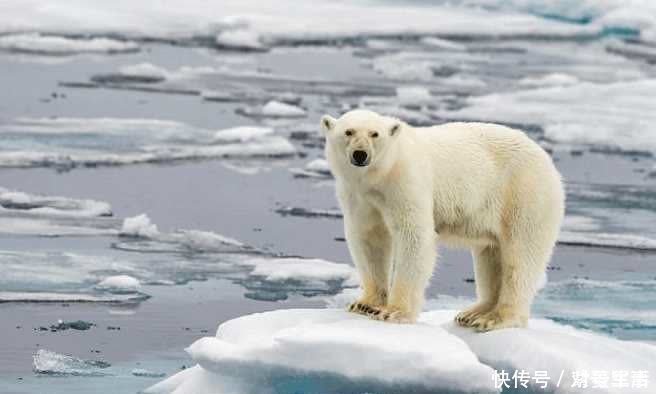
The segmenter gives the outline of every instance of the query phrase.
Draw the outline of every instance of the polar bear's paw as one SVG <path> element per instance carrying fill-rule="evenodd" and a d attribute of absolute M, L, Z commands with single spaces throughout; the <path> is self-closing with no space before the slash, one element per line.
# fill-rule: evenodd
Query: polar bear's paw
<path fill-rule="evenodd" d="M 465 309 L 456 315 L 455 320 L 459 325 L 465 327 L 469 327 L 474 320 L 480 316 L 489 312 L 493 307 L 493 305 L 486 303 L 477 303 Z"/>
<path fill-rule="evenodd" d="M 397 308 L 385 307 L 378 307 L 378 313 L 369 315 L 372 319 L 388 322 L 402 324 L 407 324 L 414 323 L 416 319 L 415 316 L 405 311 L 401 310 Z"/>
<path fill-rule="evenodd" d="M 350 304 L 347 309 L 350 312 L 361 314 L 368 316 L 373 316 L 381 313 L 380 311 L 380 307 L 377 307 L 365 302 L 358 301 Z"/>
<path fill-rule="evenodd" d="M 482 314 L 477 317 L 472 319 L 468 325 L 477 331 L 482 332 L 504 328 L 525 327 L 527 326 L 527 317 L 520 314 L 511 307 L 505 306 L 500 307 L 498 306 L 488 312 Z"/>

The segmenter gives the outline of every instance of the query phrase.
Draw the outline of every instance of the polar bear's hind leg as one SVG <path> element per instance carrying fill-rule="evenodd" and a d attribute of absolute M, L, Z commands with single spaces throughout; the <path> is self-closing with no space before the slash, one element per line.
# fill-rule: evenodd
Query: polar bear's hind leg
<path fill-rule="evenodd" d="M 498 247 L 494 246 L 487 246 L 485 247 L 477 247 L 472 250 L 474 261 L 475 276 L 477 297 L 478 299 L 476 303 L 457 314 L 455 319 L 457 323 L 463 326 L 469 326 L 475 319 L 484 314 L 489 312 L 497 303 L 501 275 L 500 270 L 501 270 L 500 251 Z"/>

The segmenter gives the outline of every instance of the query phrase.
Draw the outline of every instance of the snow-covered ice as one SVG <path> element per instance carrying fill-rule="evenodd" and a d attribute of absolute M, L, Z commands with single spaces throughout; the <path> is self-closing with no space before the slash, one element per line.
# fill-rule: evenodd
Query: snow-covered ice
<path fill-rule="evenodd" d="M 353 267 L 346 264 L 332 262 L 320 259 L 296 258 L 257 258 L 245 260 L 241 264 L 254 267 L 250 275 L 256 277 L 261 277 L 266 280 L 274 282 L 297 281 L 312 283 L 313 282 L 340 283 L 340 286 L 357 286 L 359 278 Z"/>
<path fill-rule="evenodd" d="M 272 128 L 259 126 L 241 126 L 232 128 L 224 129 L 217 131 L 214 135 L 214 140 L 224 142 L 243 142 L 248 141 L 270 135 L 275 131 Z"/>
<path fill-rule="evenodd" d="M 94 118 L 19 118 L 9 122 L 0 123 L 0 136 L 12 137 L 0 149 L 0 167 L 32 167 L 45 166 L 69 169 L 76 166 L 117 165 L 152 162 L 161 162 L 190 159 L 235 158 L 263 158 L 288 157 L 296 153 L 296 149 L 286 138 L 261 131 L 254 133 L 252 129 L 235 129 L 228 135 L 238 139 L 224 139 L 219 131 L 197 127 L 180 122 L 156 119 Z M 32 143 L 35 137 L 43 137 L 48 135 L 37 144 Z M 31 144 L 30 150 L 24 149 L 27 143 Z"/>
<path fill-rule="evenodd" d="M 539 124 L 544 130 L 545 136 L 559 142 L 598 145 L 625 150 L 631 150 L 656 152 L 656 127 L 656 101 L 644 99 L 651 96 L 656 87 L 656 79 L 644 80 L 601 84 L 584 82 L 568 86 L 551 87 L 505 93 L 499 93 L 467 98 L 464 108 L 453 111 L 440 111 L 441 115 L 450 119 L 469 120 L 477 120 L 518 124 Z"/>
<path fill-rule="evenodd" d="M 280 310 L 272 312 L 243 316 L 220 325 L 216 337 L 201 338 L 186 350 L 198 365 L 193 372 L 175 376 L 148 389 L 149 393 L 193 393 L 198 394 L 233 390 L 231 379 L 241 386 L 239 393 L 255 393 L 312 392 L 318 390 L 327 393 L 395 392 L 399 390 L 423 393 L 456 388 L 456 392 L 494 392 L 492 385 L 492 369 L 480 363 L 463 342 L 438 326 L 425 324 L 413 326 L 385 324 L 339 310 Z M 209 385 L 201 384 L 205 373 L 216 375 Z"/>
<path fill-rule="evenodd" d="M 44 0 L 4 1 L 0 9 L 0 32 L 42 31 L 75 34 L 99 34 L 110 32 L 129 37 L 171 39 L 187 39 L 195 37 L 216 37 L 219 43 L 240 47 L 245 45 L 252 46 L 265 39 L 268 44 L 344 39 L 361 36 L 436 35 L 465 36 L 539 36 L 574 37 L 587 36 L 599 33 L 603 26 L 576 25 L 511 11 L 490 11 L 477 7 L 405 5 L 400 19 L 398 5 L 382 3 L 373 8 L 367 2 L 301 3 L 289 0 L 274 2 L 239 1 L 233 0 L 223 2 L 219 5 L 198 0 L 183 2 L 170 2 L 164 8 L 155 0 L 142 1 L 137 4 L 127 0 L 104 2 L 73 1 L 53 6 Z M 627 18 L 626 23 L 634 27 L 637 12 Z M 641 15 L 640 21 L 648 24 L 648 19 Z M 326 15 L 340 16 L 326 19 Z"/>
<path fill-rule="evenodd" d="M 108 291 L 112 293 L 119 294 L 123 294 L 134 293 L 139 292 L 141 288 L 141 284 L 139 280 L 131 276 L 127 275 L 118 275 L 114 276 L 111 276 L 104 279 L 96 285 L 96 288 Z"/>
<path fill-rule="evenodd" d="M 132 41 L 120 41 L 108 38 L 72 38 L 34 33 L 28 34 L 13 34 L 0 36 L 0 49 L 19 52 L 53 55 L 69 55 L 79 53 L 115 53 L 134 52 L 140 49 L 139 45 Z"/>
<path fill-rule="evenodd" d="M 186 350 L 197 364 L 194 368 L 177 374 L 149 388 L 148 393 L 198 394 L 215 392 L 266 393 L 312 392 L 319 390 L 326 393 L 397 392 L 434 392 L 442 390 L 450 392 L 496 392 L 494 381 L 495 370 L 524 370 L 534 376 L 536 371 L 546 371 L 551 378 L 547 392 L 568 393 L 578 392 L 572 385 L 572 373 L 576 371 L 612 370 L 656 371 L 656 347 L 645 343 L 623 341 L 560 325 L 543 319 L 531 319 L 528 329 L 506 329 L 481 334 L 456 326 L 453 320 L 456 311 L 440 310 L 423 313 L 416 325 L 398 325 L 374 321 L 362 316 L 335 309 L 302 310 L 281 310 L 245 316 L 220 324 L 215 337 L 201 338 Z M 647 388 L 611 389 L 592 392 L 649 393 Z M 555 387 L 562 370 L 561 386 Z"/>
<path fill-rule="evenodd" d="M 88 199 L 78 199 L 56 196 L 47 196 L 6 189 L 0 186 L 0 212 L 5 211 L 11 211 L 19 213 L 47 216 L 88 217 L 97 217 L 112 216 L 111 206 L 106 202 Z"/>
<path fill-rule="evenodd" d="M 329 164 L 326 160 L 322 158 L 318 158 L 310 161 L 302 168 L 291 168 L 290 170 L 294 175 L 298 177 L 319 178 L 332 178 L 331 170 Z"/>
<path fill-rule="evenodd" d="M 289 104 L 274 100 L 266 103 L 262 108 L 261 112 L 263 116 L 269 117 L 292 118 L 299 117 L 303 117 L 306 115 L 306 111 L 304 109 L 294 105 Z"/>
<path fill-rule="evenodd" d="M 74 357 L 57 353 L 44 349 L 40 349 L 33 357 L 33 368 L 34 372 L 39 374 L 63 376 L 69 375 L 78 376 L 105 376 L 110 374 L 105 370 L 112 365 L 104 361 L 88 360 L 81 359 Z"/>

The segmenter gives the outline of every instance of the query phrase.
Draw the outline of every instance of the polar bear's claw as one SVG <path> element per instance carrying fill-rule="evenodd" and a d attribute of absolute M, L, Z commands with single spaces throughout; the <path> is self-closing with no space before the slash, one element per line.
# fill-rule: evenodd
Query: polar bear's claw
<path fill-rule="evenodd" d="M 415 319 L 408 313 L 400 310 L 394 309 L 381 308 L 377 313 L 368 315 L 373 319 L 388 322 L 394 323 L 405 324 L 413 323 Z"/>
<path fill-rule="evenodd" d="M 363 302 L 354 302 L 348 306 L 348 311 L 365 315 L 370 316 L 374 316 L 380 314 L 380 310 L 378 308 Z"/>
<path fill-rule="evenodd" d="M 514 313 L 509 313 L 509 311 L 504 308 L 496 308 L 486 313 L 484 313 L 470 320 L 468 325 L 476 330 L 476 331 L 481 332 L 505 328 L 522 327 L 526 327 L 527 323 L 527 317 L 522 318 L 522 317 Z"/>

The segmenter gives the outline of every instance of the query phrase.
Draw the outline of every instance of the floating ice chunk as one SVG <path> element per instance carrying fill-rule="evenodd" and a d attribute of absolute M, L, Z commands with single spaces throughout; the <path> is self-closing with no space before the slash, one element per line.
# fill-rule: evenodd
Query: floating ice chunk
<path fill-rule="evenodd" d="M 70 303 L 74 302 L 79 303 L 133 303 L 143 301 L 151 297 L 143 293 L 131 294 L 105 294 L 83 293 L 67 293 L 45 292 L 18 292 L 0 291 L 0 303 L 12 302 L 29 303 Z"/>
<path fill-rule="evenodd" d="M 122 235 L 129 236 L 153 238 L 158 236 L 160 233 L 156 224 L 151 223 L 150 218 L 145 214 L 140 214 L 140 215 L 124 219 L 124 221 L 120 233 Z"/>
<path fill-rule="evenodd" d="M 331 171 L 330 166 L 327 160 L 323 159 L 316 159 L 307 163 L 305 167 L 306 170 L 311 171 L 318 173 L 325 174 L 331 174 Z"/>
<path fill-rule="evenodd" d="M 508 329 L 479 333 L 457 326 L 453 321 L 454 311 L 435 311 L 422 314 L 420 321 L 441 326 L 450 333 L 462 339 L 477 356 L 479 360 L 499 371 L 503 369 L 507 371 L 524 370 L 534 377 L 536 371 L 545 371 L 550 378 L 547 388 L 556 393 L 573 393 L 580 392 L 573 384 L 572 373 L 576 371 L 607 371 L 609 377 L 613 371 L 656 371 L 656 346 L 638 342 L 623 341 L 601 335 L 578 330 L 543 319 L 531 319 L 528 329 Z M 611 384 L 604 388 L 597 389 L 597 393 L 650 393 L 649 387 L 616 387 Z M 536 390 L 541 387 L 532 379 L 528 386 Z M 560 379 L 560 386 L 556 385 Z"/>
<path fill-rule="evenodd" d="M 423 44 L 434 48 L 438 48 L 443 50 L 456 51 L 464 51 L 467 49 L 465 45 L 458 43 L 454 41 L 443 39 L 435 37 L 424 37 L 419 41 Z"/>
<path fill-rule="evenodd" d="M 399 102 L 403 105 L 417 105 L 429 103 L 432 101 L 434 101 L 431 95 L 429 90 L 423 87 L 419 86 L 403 86 L 401 87 L 397 87 L 396 91 Z"/>
<path fill-rule="evenodd" d="M 295 168 L 289 169 L 293 174 L 298 177 L 321 178 L 332 178 L 332 174 L 329 163 L 325 159 L 319 158 L 320 159 L 315 159 L 307 163 L 304 168 Z"/>
<path fill-rule="evenodd" d="M 244 142 L 260 138 L 271 134 L 275 131 L 269 127 L 247 126 L 230 128 L 217 131 L 214 135 L 214 142 Z"/>
<path fill-rule="evenodd" d="M 518 84 L 531 87 L 563 86 L 573 85 L 579 82 L 579 80 L 576 76 L 560 73 L 552 73 L 536 77 L 526 77 L 521 79 Z"/>
<path fill-rule="evenodd" d="M 97 284 L 96 287 L 99 289 L 111 292 L 117 294 L 123 294 L 134 293 L 139 292 L 141 288 L 141 284 L 139 280 L 133 277 L 126 275 L 117 275 L 115 276 L 107 277 Z"/>
<path fill-rule="evenodd" d="M 273 100 L 265 104 L 262 109 L 262 115 L 269 117 L 275 117 L 288 118 L 303 117 L 306 115 L 306 111 L 304 109 L 297 106 Z"/>
<path fill-rule="evenodd" d="M 216 44 L 221 47 L 232 49 L 251 50 L 264 50 L 266 48 L 261 41 L 260 36 L 256 31 L 245 29 L 237 29 L 233 30 L 227 30 L 219 33 L 216 38 Z"/>
<path fill-rule="evenodd" d="M 208 386 L 217 383 L 228 389 L 237 384 L 243 394 L 266 392 L 283 393 L 295 392 L 358 393 L 368 392 L 383 393 L 399 392 L 432 393 L 441 391 L 489 393 L 498 391 L 493 388 L 493 370 L 481 363 L 462 341 L 435 324 L 398 325 L 374 321 L 365 317 L 340 310 L 280 310 L 272 312 L 249 315 L 226 322 L 219 327 L 216 337 L 201 338 L 186 350 L 199 365 L 192 371 L 185 371 L 147 390 L 152 393 L 196 393 L 216 392 L 217 386 Z"/>
<path fill-rule="evenodd" d="M 644 80 L 603 84 L 587 83 L 579 83 L 571 86 L 543 88 L 524 91 L 494 94 L 468 98 L 465 107 L 454 111 L 439 111 L 440 115 L 450 119 L 492 121 L 519 124 L 538 124 L 543 127 L 546 137 L 561 142 L 608 146 L 626 150 L 655 152 L 656 148 L 656 100 L 644 100 L 656 90 L 656 79 L 644 79 Z M 502 106 L 505 111 L 497 111 Z"/>
<path fill-rule="evenodd" d="M 11 234 L 49 236 L 77 236 L 116 235 L 117 231 L 110 221 L 107 226 L 102 222 L 98 223 L 97 221 L 91 222 L 59 221 L 52 217 L 51 218 L 27 217 L 13 217 L 15 216 L 4 217 L 3 212 L 0 210 L 0 233 L 5 234 Z"/>
<path fill-rule="evenodd" d="M 23 192 L 10 190 L 0 187 L 0 209 L 36 214 L 46 216 L 94 217 L 105 216 L 112 216 L 111 205 L 105 202 L 93 200 L 66 198 L 68 197 L 35 195 Z"/>
<path fill-rule="evenodd" d="M 33 368 L 34 372 L 39 374 L 54 375 L 91 376 L 102 376 L 111 375 L 111 373 L 105 370 L 111 366 L 107 361 L 85 360 L 66 355 L 59 354 L 45 349 L 40 349 L 33 357 Z"/>
<path fill-rule="evenodd" d="M 322 282 L 342 282 L 344 286 L 357 286 L 358 282 L 358 276 L 354 268 L 346 264 L 332 262 L 320 259 L 294 258 L 254 258 L 243 261 L 241 264 L 254 267 L 249 275 L 263 278 L 268 281 L 276 282 L 293 281 Z"/>
<path fill-rule="evenodd" d="M 79 165 L 89 166 L 106 165 L 121 165 L 150 162 L 162 162 L 189 159 L 203 159 L 237 157 L 286 157 L 296 153 L 296 149 L 286 138 L 279 136 L 270 136 L 266 132 L 252 133 L 245 139 L 233 141 L 215 140 L 216 131 L 173 121 L 154 119 L 79 118 L 20 118 L 8 123 L 0 123 L 0 135 L 12 136 L 0 151 L 0 167 L 22 167 L 49 166 L 69 169 Z M 33 143 L 35 136 L 44 135 L 51 136 L 34 151 L 25 151 L 23 147 Z M 238 134 L 247 135 L 243 130 L 234 130 L 229 138 Z M 98 138 L 89 139 L 90 135 Z"/>
<path fill-rule="evenodd" d="M 141 81 L 154 82 L 161 81 L 167 78 L 169 74 L 167 70 L 155 65 L 145 62 L 139 64 L 123 66 L 119 69 L 119 73 L 124 76 L 133 78 L 137 79 Z"/>
<path fill-rule="evenodd" d="M 131 374 L 134 376 L 141 377 L 156 378 L 160 378 L 166 376 L 166 374 L 164 373 L 156 372 L 145 369 L 139 368 L 131 370 Z"/>
<path fill-rule="evenodd" d="M 195 0 L 169 4 L 165 7 L 157 8 L 152 1 L 137 4 L 127 0 L 104 2 L 60 4 L 53 8 L 47 0 L 5 0 L 0 11 L 0 32 L 33 31 L 65 32 L 71 34 L 108 34 L 151 38 L 188 40 L 195 37 L 210 38 L 218 32 L 240 31 L 238 38 L 228 35 L 229 43 L 252 43 L 254 35 L 275 43 L 333 41 L 337 39 L 360 37 L 437 35 L 503 37 L 514 36 L 527 37 L 543 37 L 548 36 L 567 37 L 588 36 L 599 33 L 602 27 L 567 23 L 512 11 L 492 11 L 449 4 L 439 5 L 408 4 L 403 7 L 403 18 L 399 18 L 399 10 L 396 4 L 340 3 L 321 3 L 300 6 L 293 0 L 264 3 L 251 0 L 218 4 Z M 326 15 L 339 15 L 339 18 L 326 18 Z M 641 15 L 635 11 L 634 18 Z"/>
<path fill-rule="evenodd" d="M 77 38 L 72 38 L 50 35 L 44 35 L 37 33 L 30 34 L 13 34 L 0 36 L 0 49 L 22 52 L 50 55 L 69 55 L 77 53 L 93 52 L 98 53 L 111 53 L 134 52 L 139 51 L 139 45 L 131 41 L 121 41 L 105 38 L 93 38 L 89 39 Z"/>
<path fill-rule="evenodd" d="M 341 211 L 337 209 L 327 210 L 329 209 L 308 209 L 301 207 L 294 207 L 287 206 L 276 209 L 276 212 L 284 216 L 293 216 L 311 218 L 327 218 L 340 219 L 344 217 Z"/>
<path fill-rule="evenodd" d="M 583 246 L 592 246 L 625 249 L 648 250 L 656 250 L 656 239 L 654 238 L 633 234 L 608 233 L 596 232 L 579 232 L 563 230 L 560 234 L 558 242 L 564 244 Z"/>

